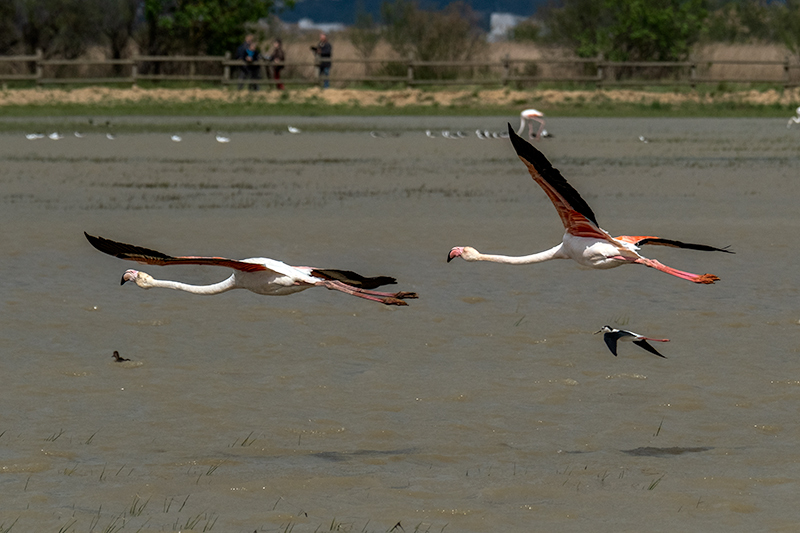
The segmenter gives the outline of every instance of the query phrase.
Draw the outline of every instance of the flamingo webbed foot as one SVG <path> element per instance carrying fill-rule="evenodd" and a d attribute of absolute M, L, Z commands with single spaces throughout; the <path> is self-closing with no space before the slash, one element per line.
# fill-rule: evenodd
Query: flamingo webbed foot
<path fill-rule="evenodd" d="M 418 294 L 414 292 L 408 292 L 402 291 L 393 294 L 393 297 L 399 299 L 416 299 L 418 298 Z"/>
<path fill-rule="evenodd" d="M 696 277 L 698 278 L 692 280 L 696 283 L 703 284 L 713 284 L 721 279 L 717 276 L 712 274 L 707 273 Z"/>

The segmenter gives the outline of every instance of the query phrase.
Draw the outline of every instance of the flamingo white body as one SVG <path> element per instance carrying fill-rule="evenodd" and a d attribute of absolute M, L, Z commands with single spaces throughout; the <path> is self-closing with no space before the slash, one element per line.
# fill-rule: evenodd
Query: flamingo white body
<path fill-rule="evenodd" d="M 189 264 L 231 267 L 235 271 L 225 280 L 209 285 L 194 285 L 176 281 L 154 279 L 150 274 L 129 268 L 122 276 L 121 285 L 129 281 L 144 289 L 157 288 L 166 288 L 204 295 L 219 294 L 234 289 L 245 289 L 258 294 L 276 296 L 290 295 L 314 287 L 324 287 L 388 305 L 408 305 L 402 300 L 417 297 L 416 293 L 406 292 L 389 293 L 371 290 L 376 287 L 396 283 L 394 278 L 383 276 L 367 278 L 350 271 L 291 266 L 279 261 L 263 257 L 234 260 L 220 257 L 170 256 L 154 250 L 84 234 L 95 249 L 113 256 L 146 264 L 161 265 Z"/>
<path fill-rule="evenodd" d="M 527 125 L 529 138 L 537 140 L 540 139 L 544 130 L 545 123 L 544 118 L 544 113 L 535 109 L 531 108 L 522 111 L 520 115 L 521 120 L 518 135 L 522 135 Z M 538 128 L 535 134 L 534 132 L 534 123 L 538 123 Z"/>
<path fill-rule="evenodd" d="M 565 232 L 561 243 L 548 250 L 525 256 L 512 256 L 484 254 L 469 246 L 452 248 L 448 255 L 448 263 L 458 256 L 467 261 L 486 261 L 509 264 L 533 264 L 555 259 L 571 259 L 583 266 L 598 269 L 607 269 L 626 264 L 642 264 L 680 278 L 702 284 L 711 284 L 720 279 L 712 274 L 699 275 L 681 271 L 662 264 L 656 260 L 645 258 L 638 253 L 639 246 L 647 244 L 660 245 L 706 251 L 733 253 L 725 249 L 650 236 L 621 236 L 614 238 L 597 224 L 594 213 L 578 193 L 549 162 L 542 153 L 514 133 L 509 123 L 508 127 L 511 141 L 519 157 L 528 168 L 530 175 L 544 190 L 556 208 L 565 228 Z"/>
<path fill-rule="evenodd" d="M 800 108 L 799 106 L 796 110 L 796 116 L 790 118 L 787 124 L 787 128 L 791 127 L 793 123 L 796 124 L 800 124 Z"/>
<path fill-rule="evenodd" d="M 661 339 L 646 337 L 631 331 L 613 328 L 607 325 L 594 334 L 604 333 L 604 341 L 614 356 L 617 356 L 617 345 L 618 341 L 630 341 L 649 352 L 663 358 L 667 358 L 661 354 L 651 345 L 646 341 L 663 342 L 669 342 L 669 339 Z"/>

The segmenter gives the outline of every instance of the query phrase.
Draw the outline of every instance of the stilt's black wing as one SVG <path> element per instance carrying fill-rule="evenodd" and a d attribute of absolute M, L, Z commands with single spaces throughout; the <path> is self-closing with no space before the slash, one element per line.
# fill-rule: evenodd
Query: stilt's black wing
<path fill-rule="evenodd" d="M 603 338 L 608 347 L 613 355 L 617 357 L 617 341 L 619 337 L 616 333 L 605 333 Z"/>
<path fill-rule="evenodd" d="M 645 340 L 634 340 L 633 343 L 639 346 L 647 351 L 656 355 L 663 358 L 667 358 L 661 354 L 654 348 Z"/>

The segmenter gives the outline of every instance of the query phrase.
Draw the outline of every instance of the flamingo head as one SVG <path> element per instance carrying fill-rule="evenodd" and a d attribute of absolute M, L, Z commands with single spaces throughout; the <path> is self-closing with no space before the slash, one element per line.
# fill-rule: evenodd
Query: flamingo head
<path fill-rule="evenodd" d="M 460 257 L 467 261 L 474 261 L 478 259 L 479 253 L 476 249 L 468 246 L 463 247 L 453 247 L 448 255 L 447 262 L 449 262 L 455 258 Z"/>
<path fill-rule="evenodd" d="M 121 281 L 121 285 L 129 281 L 133 282 L 140 287 L 146 289 L 150 288 L 154 285 L 152 284 L 153 278 L 149 274 L 135 270 L 130 269 L 125 272 L 122 277 Z"/>

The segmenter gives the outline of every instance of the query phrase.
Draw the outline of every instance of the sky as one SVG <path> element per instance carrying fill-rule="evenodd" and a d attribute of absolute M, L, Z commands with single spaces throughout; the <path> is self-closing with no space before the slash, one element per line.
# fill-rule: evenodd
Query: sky
<path fill-rule="evenodd" d="M 374 20 L 380 21 L 380 7 L 384 0 L 296 0 L 296 7 L 292 10 L 285 10 L 278 15 L 285 22 L 295 23 L 302 18 L 308 18 L 320 23 L 337 22 L 349 25 L 354 22 L 357 4 L 360 2 L 364 10 L 372 14 Z M 485 19 L 484 24 L 488 29 L 489 14 L 493 12 L 514 13 L 512 14 L 528 17 L 533 15 L 537 6 L 546 4 L 547 0 L 466 0 L 469 5 Z M 420 0 L 419 5 L 423 8 L 441 9 L 451 2 L 447 0 Z"/>

